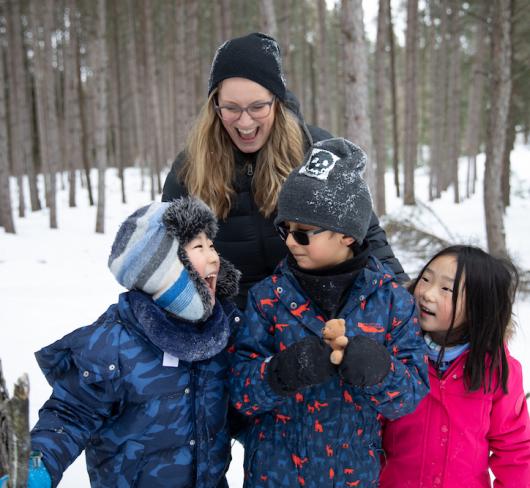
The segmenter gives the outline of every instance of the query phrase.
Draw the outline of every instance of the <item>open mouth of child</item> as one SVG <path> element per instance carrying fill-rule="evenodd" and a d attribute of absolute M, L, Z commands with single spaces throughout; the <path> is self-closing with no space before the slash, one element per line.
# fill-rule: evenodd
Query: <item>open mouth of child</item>
<path fill-rule="evenodd" d="M 215 273 L 211 273 L 204 277 L 204 279 L 213 298 L 215 295 L 216 286 L 217 278 L 217 274 Z"/>
<path fill-rule="evenodd" d="M 420 306 L 420 310 L 422 315 L 435 316 L 435 313 L 433 312 L 429 309 L 423 306 Z"/>

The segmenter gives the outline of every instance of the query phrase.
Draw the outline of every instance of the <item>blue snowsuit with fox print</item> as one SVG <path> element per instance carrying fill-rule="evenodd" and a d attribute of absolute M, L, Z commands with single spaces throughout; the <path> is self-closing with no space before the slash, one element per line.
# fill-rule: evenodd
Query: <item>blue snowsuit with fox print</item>
<path fill-rule="evenodd" d="M 336 318 L 345 318 L 347 337 L 363 334 L 387 347 L 392 359 L 390 372 L 378 385 L 362 388 L 348 385 L 337 375 L 325 383 L 303 389 L 288 397 L 277 395 L 266 382 L 268 361 L 274 354 L 311 335 L 322 337 L 324 318 L 302 289 L 284 261 L 279 264 L 273 275 L 254 286 L 250 291 L 243 324 L 238 331 L 231 351 L 233 368 L 230 377 L 231 399 L 237 410 L 250 417 L 251 423 L 245 435 L 245 487 L 377 487 L 379 478 L 381 446 L 381 418 L 395 419 L 413 411 L 418 403 L 428 392 L 427 361 L 413 297 L 395 282 L 393 275 L 374 257 L 370 257 L 368 263 L 355 278 L 345 305 Z"/>

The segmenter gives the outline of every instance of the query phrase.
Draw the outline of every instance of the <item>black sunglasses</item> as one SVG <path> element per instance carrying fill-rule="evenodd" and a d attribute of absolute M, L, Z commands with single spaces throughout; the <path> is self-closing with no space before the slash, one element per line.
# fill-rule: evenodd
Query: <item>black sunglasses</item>
<path fill-rule="evenodd" d="M 283 224 L 277 225 L 277 230 L 282 240 L 286 241 L 290 233 L 297 244 L 304 245 L 304 246 L 309 245 L 310 241 L 310 236 L 318 234 L 326 231 L 328 229 L 302 230 L 291 230 Z"/>

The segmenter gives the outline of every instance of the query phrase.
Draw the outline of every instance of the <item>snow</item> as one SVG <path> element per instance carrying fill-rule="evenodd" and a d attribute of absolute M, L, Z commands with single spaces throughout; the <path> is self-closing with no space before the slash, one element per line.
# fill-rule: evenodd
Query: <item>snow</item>
<path fill-rule="evenodd" d="M 27 372 L 30 379 L 30 424 L 35 424 L 39 407 L 48 397 L 51 391 L 34 358 L 33 352 L 58 339 L 73 329 L 93 322 L 123 290 L 107 269 L 107 261 L 112 241 L 120 223 L 137 208 L 150 202 L 148 187 L 142 192 L 139 169 L 131 168 L 125 172 L 128 204 L 121 204 L 120 185 L 114 169 L 107 172 L 107 210 L 104 234 L 95 234 L 96 208 L 88 206 L 86 190 L 79 188 L 77 208 L 68 208 L 68 190 L 62 189 L 58 196 L 58 230 L 48 229 L 48 211 L 29 212 L 25 219 L 16 218 L 17 235 L 8 235 L 0 228 L 0 282 L 2 339 L 0 343 L 0 355 L 9 389 L 21 374 Z M 476 195 L 457 206 L 452 202 L 453 196 L 451 189 L 438 200 L 427 204 L 427 175 L 418 168 L 416 184 L 418 200 L 433 210 L 416 211 L 405 207 L 394 195 L 391 174 L 387 175 L 387 204 L 390 218 L 413 216 L 426 230 L 455 242 L 472 243 L 485 246 L 483 199 L 479 180 Z M 527 251 L 530 233 L 527 217 L 530 210 L 530 147 L 520 145 L 513 151 L 512 176 L 512 203 L 507 212 L 505 222 L 508 246 L 512 256 L 523 269 L 530 269 L 530 257 Z M 511 352 L 523 364 L 525 392 L 530 389 L 530 296 L 519 295 L 515 309 L 518 326 L 510 345 Z M 65 473 L 61 488 L 89 486 L 84 459 L 82 455 Z M 242 487 L 242 468 L 243 452 L 239 443 L 233 446 L 233 459 L 228 475 L 230 487 Z M 408 263 L 405 250 L 393 247 L 408 271 L 413 273 L 421 263 Z M 13 202 L 17 201 L 16 188 L 12 180 Z M 483 172 L 483 157 L 479 162 L 479 179 Z"/>

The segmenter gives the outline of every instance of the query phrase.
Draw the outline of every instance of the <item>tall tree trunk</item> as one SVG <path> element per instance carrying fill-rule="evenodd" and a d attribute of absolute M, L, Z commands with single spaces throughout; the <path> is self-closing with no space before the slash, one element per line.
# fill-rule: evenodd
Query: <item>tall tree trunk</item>
<path fill-rule="evenodd" d="M 82 69 L 81 66 L 79 43 L 79 37 L 80 23 L 78 19 L 75 24 L 73 35 L 76 39 L 75 61 L 76 65 L 75 68 L 77 79 L 77 93 L 79 112 L 80 148 L 83 167 L 86 181 L 89 205 L 94 207 L 94 198 L 92 186 L 91 173 L 90 174 L 91 167 L 89 153 L 89 148 L 87 120 L 85 105 L 85 98 L 81 74 Z"/>
<path fill-rule="evenodd" d="M 111 116 L 112 124 L 111 130 L 113 146 L 114 162 L 118 169 L 118 173 L 120 180 L 120 186 L 122 198 L 122 203 L 126 203 L 125 185 L 124 176 L 124 168 L 122 134 L 120 129 L 124 121 L 122 113 L 122 106 L 120 52 L 120 46 L 119 42 L 120 36 L 120 11 L 118 7 L 118 2 L 111 2 L 112 14 L 111 23 L 112 41 L 112 50 L 109 49 L 109 56 L 112 60 L 110 63 L 111 70 L 109 83 Z"/>
<path fill-rule="evenodd" d="M 385 61 L 386 59 L 385 53 L 388 36 L 388 0 L 379 0 L 379 8 L 377 22 L 377 32 L 375 58 L 375 128 L 374 132 L 375 140 L 376 183 L 377 189 L 377 199 L 375 202 L 375 207 L 378 215 L 386 214 L 385 187 L 386 153 L 385 101 L 386 85 Z"/>
<path fill-rule="evenodd" d="M 318 115 L 317 114 L 318 110 L 317 105 L 317 63 L 314 42 L 308 42 L 309 64 L 310 73 L 308 86 L 309 84 L 312 96 L 310 98 L 310 119 L 311 123 L 316 124 Z"/>
<path fill-rule="evenodd" d="M 506 127 L 508 116 L 511 88 L 511 0 L 494 0 L 492 20 L 492 51 L 491 100 L 491 105 L 488 128 L 484 183 L 484 203 L 488 248 L 491 253 L 498 255 L 507 255 L 503 215 L 503 203 L 501 183 L 502 167 L 502 161 L 506 140 Z"/>
<path fill-rule="evenodd" d="M 318 39 L 318 50 L 317 48 L 318 58 L 317 62 L 318 68 L 318 81 L 317 104 L 317 116 L 316 121 L 319 126 L 329 130 L 331 123 L 330 83 L 329 69 L 330 61 L 328 54 L 327 27 L 327 15 L 326 0 L 318 0 L 318 13 L 317 17 Z"/>
<path fill-rule="evenodd" d="M 57 216 L 57 204 L 56 200 L 57 186 L 56 181 L 60 163 L 60 147 L 59 128 L 57 112 L 57 104 L 53 63 L 52 33 L 54 29 L 54 16 L 55 0 L 46 0 L 44 4 L 44 10 L 43 14 L 44 24 L 44 69 L 46 97 L 47 139 L 41 142 L 48 145 L 47 153 L 49 158 L 48 164 L 49 172 L 49 197 L 48 201 L 50 216 L 50 228 L 54 229 L 58 227 Z"/>
<path fill-rule="evenodd" d="M 447 28 L 447 17 L 445 3 L 438 0 L 430 0 L 431 23 L 434 23 L 436 19 L 440 19 L 439 42 L 432 42 L 432 46 L 433 52 L 431 56 L 433 60 L 431 74 L 431 81 L 433 97 L 433 102 L 431 132 L 429 198 L 432 199 L 440 197 L 443 186 L 443 169 L 446 164 L 446 156 L 447 152 L 445 146 L 447 130 L 446 114 L 447 68 L 447 48 L 446 44 Z M 435 38 L 436 32 L 432 31 Z"/>
<path fill-rule="evenodd" d="M 30 15 L 34 38 L 35 74 L 38 125 L 39 133 L 39 150 L 43 169 L 46 179 L 46 201 L 49 208 L 50 228 L 57 228 L 56 181 L 56 175 L 59 163 L 59 136 L 55 84 L 53 68 L 52 32 L 53 26 L 54 0 L 47 0 L 41 4 L 30 3 Z M 39 19 L 43 20 L 42 36 L 39 36 Z M 39 38 L 44 49 L 39 48 Z"/>
<path fill-rule="evenodd" d="M 342 0 L 342 19 L 341 30 L 344 40 L 344 56 L 345 98 L 344 102 L 345 118 L 345 128 L 346 138 L 359 145 L 368 155 L 368 163 L 365 177 L 375 199 L 377 199 L 375 183 L 375 174 L 374 165 L 370 163 L 372 159 L 372 142 L 369 111 L 368 73 L 367 49 L 364 32 L 362 0 Z"/>
<path fill-rule="evenodd" d="M 340 9 L 341 7 L 339 3 L 335 3 L 332 13 L 332 19 L 330 33 L 330 44 L 333 55 L 332 72 L 336 73 L 331 88 L 333 93 L 332 106 L 333 106 L 332 113 L 331 127 L 329 129 L 332 134 L 344 134 L 343 126 L 344 122 L 344 118 L 342 113 L 344 90 L 344 79 L 342 59 L 342 54 L 344 51 L 342 40 L 342 36 L 340 28 Z"/>
<path fill-rule="evenodd" d="M 293 0 L 286 0 L 283 5 L 283 10 L 281 16 L 279 16 L 279 39 L 277 39 L 281 46 L 282 54 L 282 63 L 283 71 L 287 81 L 287 86 L 294 90 L 293 78 L 294 72 L 292 68 L 293 63 L 292 62 L 293 55 L 291 51 L 292 49 L 292 39 L 293 29 L 291 24 L 292 20 L 292 14 Z"/>
<path fill-rule="evenodd" d="M 221 38 L 222 36 L 221 42 L 225 41 L 232 38 L 232 18 L 231 5 L 230 0 L 221 0 Z"/>
<path fill-rule="evenodd" d="M 163 117 L 163 126 L 164 150 L 163 159 L 165 167 L 173 161 L 174 157 L 174 151 L 176 147 L 176 121 L 178 112 L 175 109 L 177 95 L 175 90 L 176 84 L 176 66 L 177 60 L 175 55 L 176 43 L 176 33 L 173 27 L 168 35 L 170 41 L 164 44 L 164 48 L 165 52 L 162 64 L 162 83 L 161 92 L 163 93 L 161 101 L 161 106 Z M 165 12 L 164 19 L 167 22 L 171 22 L 173 26 L 174 11 L 175 6 L 173 4 L 169 10 Z"/>
<path fill-rule="evenodd" d="M 502 189 L 503 204 L 504 208 L 508 207 L 510 204 L 510 183 L 511 161 L 510 156 L 514 146 L 516 134 L 516 126 L 514 101 L 513 86 L 510 97 L 510 106 L 507 120 L 506 133 L 506 138 L 505 147 L 503 152 L 501 185 Z"/>
<path fill-rule="evenodd" d="M 437 168 L 438 174 L 437 181 L 438 185 L 437 190 L 438 196 L 443 191 L 447 189 L 450 183 L 449 149 L 446 142 L 448 137 L 449 129 L 448 109 L 449 97 L 449 81 L 448 77 L 449 71 L 449 44 L 448 40 L 449 22 L 447 5 L 445 1 L 441 1 L 441 17 L 440 21 L 441 31 L 440 67 L 441 73 L 440 79 L 441 91 L 443 99 L 442 118 L 442 137 L 439 149 L 440 157 L 440 163 Z"/>
<path fill-rule="evenodd" d="M 49 166 L 48 145 L 44 142 L 48 140 L 47 130 L 46 109 L 46 93 L 44 81 L 44 63 L 41 45 L 41 41 L 40 26 L 38 20 L 41 16 L 36 2 L 29 3 L 29 23 L 32 35 L 33 65 L 35 92 L 36 117 L 38 142 L 37 148 L 40 159 L 40 165 L 43 176 L 45 187 L 45 205 L 48 206 L 48 193 L 49 189 L 46 180 L 49 173 Z"/>
<path fill-rule="evenodd" d="M 475 36 L 475 46 L 471 71 L 470 82 L 468 96 L 468 107 L 466 119 L 466 126 L 464 139 L 465 151 L 468 161 L 466 188 L 466 195 L 468 198 L 475 193 L 476 171 L 476 157 L 480 150 L 480 135 L 481 123 L 484 112 L 483 108 L 484 88 L 484 83 L 486 79 L 485 66 L 485 59 L 488 52 L 488 46 L 487 25 L 486 20 L 479 19 Z"/>
<path fill-rule="evenodd" d="M 259 4 L 260 8 L 263 32 L 277 39 L 278 32 L 275 12 L 274 5 L 274 0 L 259 0 Z"/>
<path fill-rule="evenodd" d="M 81 150 L 82 146 L 78 143 L 81 139 L 80 107 L 79 90 L 79 78 L 77 70 L 76 58 L 78 50 L 78 46 L 76 28 L 76 0 L 68 0 L 68 24 L 67 28 L 68 42 L 65 49 L 64 72 L 64 95 L 65 129 L 67 132 L 65 139 L 67 159 L 66 163 L 69 165 L 69 207 L 76 207 L 76 172 L 81 166 L 83 158 Z"/>
<path fill-rule="evenodd" d="M 18 57 L 20 54 L 16 48 L 17 42 L 17 38 L 20 37 L 20 16 L 16 17 L 14 11 L 18 6 L 9 1 L 7 12 L 7 23 L 8 45 L 10 48 L 6 50 L 8 67 L 7 74 L 8 91 L 10 95 L 8 98 L 9 108 L 8 113 L 9 129 L 7 133 L 11 140 L 11 144 L 8 144 L 9 153 L 8 160 L 12 160 L 12 166 L 17 177 L 18 195 L 18 211 L 19 217 L 25 217 L 25 189 L 24 182 L 25 166 L 23 150 L 23 141 L 26 134 L 23 133 L 23 128 L 22 113 L 19 109 L 20 99 L 20 90 L 22 86 L 22 82 L 19 78 L 21 74 L 19 68 L 22 62 Z"/>
<path fill-rule="evenodd" d="M 150 102 L 151 104 L 150 111 L 152 118 L 152 126 L 154 133 L 154 150 L 151 157 L 152 167 L 152 173 L 154 174 L 157 184 L 157 192 L 160 193 L 162 189 L 160 174 L 160 161 L 164 153 L 163 144 L 159 88 L 158 77 L 154 47 L 153 19 L 149 0 L 144 0 L 144 11 L 146 26 L 145 32 L 146 64 L 147 75 L 146 79 L 150 88 Z"/>
<path fill-rule="evenodd" d="M 404 204 L 409 205 L 415 205 L 414 171 L 416 166 L 417 152 L 417 47 L 418 43 L 417 39 L 418 19 L 418 0 L 407 0 L 407 7 L 406 49 L 405 68 L 405 121 L 404 144 Z"/>
<path fill-rule="evenodd" d="M 133 125 L 134 129 L 135 153 L 135 159 L 139 161 L 141 165 L 145 165 L 145 147 L 143 119 L 141 106 L 142 94 L 140 88 L 138 65 L 138 60 L 136 36 L 134 4 L 133 0 L 128 0 L 127 5 L 128 17 L 127 56 L 128 60 L 129 78 L 131 86 L 132 97 L 134 117 L 134 121 Z"/>
<path fill-rule="evenodd" d="M 3 58 L 3 50 L 0 46 L 0 224 L 4 229 L 6 233 L 15 233 L 15 227 L 11 203 L 11 196 L 9 180 L 9 163 L 8 136 L 6 110 L 6 84 Z"/>
<path fill-rule="evenodd" d="M 511 0 L 510 11 L 511 16 L 510 21 L 511 26 L 510 31 L 510 75 L 512 79 L 509 102 L 509 108 L 506 125 L 506 137 L 502 160 L 502 169 L 501 184 L 504 210 L 510 205 L 510 179 L 511 165 L 510 154 L 514 147 L 516 135 L 516 98 L 514 82 L 513 81 L 516 77 L 514 72 L 515 62 L 514 52 L 515 52 L 514 40 L 516 0 Z"/>
<path fill-rule="evenodd" d="M 187 72 L 186 57 L 186 30 L 184 22 L 185 16 L 185 0 L 177 0 L 176 5 L 176 16 L 175 20 L 176 30 L 176 99 L 175 113 L 179 114 L 188 114 L 191 112 L 190 103 L 190 98 L 187 90 L 190 77 Z M 176 144 L 179 149 L 183 147 L 185 143 L 185 139 L 189 128 L 189 117 L 184 117 L 179 115 L 176 119 Z M 175 152 L 174 156 L 178 155 Z"/>
<path fill-rule="evenodd" d="M 139 49 L 138 54 L 139 66 L 141 74 L 140 76 L 142 81 L 141 85 L 145 95 L 142 99 L 142 107 L 143 119 L 147 122 L 144 124 L 145 136 L 145 152 L 146 162 L 145 172 L 149 179 L 150 200 L 156 199 L 154 160 L 156 157 L 156 128 L 154 124 L 153 106 L 150 91 L 152 88 L 149 82 L 150 77 L 147 50 L 147 18 L 144 0 L 140 1 L 140 18 L 139 31 L 142 35 L 141 39 L 138 45 Z"/>
<path fill-rule="evenodd" d="M 422 165 L 429 160 L 425 158 L 424 143 L 428 138 L 429 122 L 432 104 L 432 99 L 429 87 L 430 71 L 429 73 L 430 65 L 432 61 L 429 56 L 431 51 L 432 36 L 429 35 L 431 27 L 428 22 L 427 17 L 428 17 L 426 7 L 419 9 L 419 15 L 418 19 L 419 23 L 419 35 L 418 70 L 418 98 L 419 102 L 418 111 L 418 137 L 419 145 L 417 153 L 418 163 Z"/>
<path fill-rule="evenodd" d="M 392 109 L 392 124 L 393 146 L 393 165 L 394 183 L 396 191 L 396 196 L 400 198 L 399 167 L 399 141 L 398 118 L 397 88 L 397 84 L 395 62 L 396 54 L 395 54 L 393 21 L 392 20 L 391 0 L 387 0 L 388 22 L 388 40 L 389 46 L 390 68 L 391 91 Z"/>
<path fill-rule="evenodd" d="M 287 13 L 288 17 L 285 22 L 290 24 L 283 30 L 290 30 L 289 36 L 282 39 L 287 47 L 287 40 L 289 38 L 287 58 L 284 59 L 286 63 L 285 67 L 288 87 L 294 92 L 300 103 L 302 113 L 304 113 L 305 105 L 305 99 L 304 88 L 302 84 L 303 75 L 303 64 L 304 58 L 305 42 L 301 42 L 302 38 L 301 29 L 293 25 L 292 19 L 302 19 L 302 15 L 299 15 L 298 4 L 298 0 L 289 0 L 289 8 Z"/>
<path fill-rule="evenodd" d="M 298 77 L 300 89 L 297 94 L 300 100 L 300 104 L 302 108 L 302 112 L 307 119 L 309 117 L 313 94 L 311 90 L 311 84 L 306 81 L 310 80 L 311 74 L 310 42 L 307 37 L 307 34 L 310 30 L 308 22 L 308 15 L 304 0 L 299 0 L 297 1 L 302 27 L 299 32 L 299 42 L 301 46 L 299 55 L 300 59 L 299 75 Z M 310 123 L 315 123 L 314 119 L 309 119 Z"/>
<path fill-rule="evenodd" d="M 14 82 L 12 101 L 16 107 L 14 116 L 17 122 L 16 131 L 12 136 L 14 143 L 19 147 L 13 152 L 21 158 L 14 161 L 15 168 L 19 168 L 22 172 L 16 171 L 18 175 L 26 173 L 28 177 L 31 207 L 33 212 L 41 209 L 36 176 L 36 171 L 32 144 L 33 138 L 31 122 L 31 115 L 30 96 L 28 88 L 28 81 L 26 55 L 23 44 L 20 3 L 18 0 L 9 0 L 7 12 L 7 26 L 10 58 L 12 62 L 10 68 Z M 19 198 L 19 205 L 23 202 L 25 190 L 22 186 Z M 24 213 L 24 205 L 21 209 Z"/>
<path fill-rule="evenodd" d="M 447 139 L 449 163 L 451 170 L 451 176 L 454 192 L 454 203 L 460 203 L 459 176 L 460 136 L 461 79 L 460 44 L 459 39 L 461 32 L 460 23 L 459 0 L 451 0 L 450 4 L 451 12 L 449 19 L 449 46 L 450 50 L 449 63 L 448 112 L 448 135 Z"/>
<path fill-rule="evenodd" d="M 199 49 L 198 2 L 195 0 L 185 0 L 186 30 L 186 34 L 185 38 L 186 42 L 186 66 L 187 76 L 191 79 L 187 86 L 187 93 L 190 101 L 188 117 L 193 120 L 196 116 L 199 108 L 203 101 L 204 91 L 199 87 L 200 71 Z"/>
<path fill-rule="evenodd" d="M 96 226 L 96 232 L 101 234 L 105 232 L 105 182 L 105 173 L 107 165 L 107 120 L 108 112 L 107 89 L 107 49 L 105 37 L 106 35 L 106 0 L 98 0 L 97 7 L 97 24 L 95 44 L 95 55 L 96 63 L 94 76 L 96 85 L 95 96 L 95 150 L 98 172 L 98 196 Z"/>

